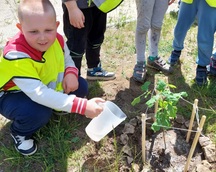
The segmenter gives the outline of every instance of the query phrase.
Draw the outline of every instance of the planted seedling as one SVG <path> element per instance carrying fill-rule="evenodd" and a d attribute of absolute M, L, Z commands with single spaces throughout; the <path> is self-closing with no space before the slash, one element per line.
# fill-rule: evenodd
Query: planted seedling
<path fill-rule="evenodd" d="M 151 92 L 149 89 L 150 82 L 145 82 L 141 87 L 141 88 L 143 92 L 140 96 L 136 97 L 132 102 L 133 106 L 139 103 L 140 103 L 141 98 L 145 97 L 146 98 L 150 95 L 151 95 L 150 99 L 146 102 L 146 105 L 150 108 L 154 106 L 156 102 L 158 105 L 157 111 L 155 113 L 155 118 L 154 122 L 151 127 L 151 128 L 154 132 L 158 131 L 162 128 L 164 134 L 164 129 L 167 129 L 171 127 L 171 120 L 175 118 L 176 118 L 177 110 L 177 106 L 176 106 L 180 98 L 188 96 L 186 92 L 173 93 L 170 89 L 174 89 L 176 88 L 173 84 L 168 84 L 161 80 L 157 81 L 155 89 Z M 164 139 L 165 141 L 165 136 Z"/>

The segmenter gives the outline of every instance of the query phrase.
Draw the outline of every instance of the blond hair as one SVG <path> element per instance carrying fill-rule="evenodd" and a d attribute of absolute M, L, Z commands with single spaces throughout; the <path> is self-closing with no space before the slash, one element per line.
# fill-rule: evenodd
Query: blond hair
<path fill-rule="evenodd" d="M 56 13 L 54 8 L 52 4 L 49 0 L 21 0 L 21 1 L 18 7 L 18 18 L 20 22 L 23 21 L 25 14 L 44 14 L 48 12 L 52 12 L 54 17 L 56 18 Z"/>

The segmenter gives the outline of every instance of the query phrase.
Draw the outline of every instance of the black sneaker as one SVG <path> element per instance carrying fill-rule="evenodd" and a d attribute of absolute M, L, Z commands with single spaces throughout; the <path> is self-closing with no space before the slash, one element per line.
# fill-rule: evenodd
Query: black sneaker
<path fill-rule="evenodd" d="M 98 67 L 95 67 L 87 70 L 87 80 L 102 80 L 106 81 L 107 80 L 111 80 L 115 79 L 115 73 L 113 72 L 108 72 L 102 69 L 100 64 L 99 63 Z"/>
<path fill-rule="evenodd" d="M 172 66 L 177 65 L 175 64 L 179 63 L 179 59 L 181 54 L 181 51 L 173 50 L 168 60 L 168 63 Z"/>
<path fill-rule="evenodd" d="M 22 136 L 14 134 L 11 133 L 11 137 L 13 138 L 15 145 L 15 149 L 23 155 L 30 155 L 34 154 L 37 150 L 37 146 L 34 139 L 29 138 L 25 136 Z"/>
<path fill-rule="evenodd" d="M 168 64 L 160 57 L 156 57 L 155 60 L 153 60 L 149 59 L 151 57 L 149 57 L 147 62 L 147 65 L 152 68 L 159 70 L 163 72 L 170 73 L 174 72 L 173 71 L 172 67 Z"/>
<path fill-rule="evenodd" d="M 195 80 L 198 86 L 203 86 L 207 84 L 207 68 L 205 67 L 197 66 L 196 71 L 196 75 Z"/>
<path fill-rule="evenodd" d="M 216 75 L 216 59 L 215 59 L 212 57 L 211 56 L 210 65 L 207 66 L 207 71 L 208 75 L 213 76 L 215 77 Z"/>

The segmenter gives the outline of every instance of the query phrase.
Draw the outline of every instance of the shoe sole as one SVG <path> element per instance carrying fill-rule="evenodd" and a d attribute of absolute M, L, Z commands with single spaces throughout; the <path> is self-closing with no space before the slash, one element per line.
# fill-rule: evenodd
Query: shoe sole
<path fill-rule="evenodd" d="M 133 80 L 136 82 L 143 84 L 145 83 L 145 80 L 139 80 L 133 77 Z"/>
<path fill-rule="evenodd" d="M 159 69 L 156 67 L 149 64 L 146 65 L 149 67 L 155 69 L 159 71 L 160 71 L 171 74 L 173 71 L 168 71 L 163 69 Z"/>
<path fill-rule="evenodd" d="M 36 147 L 34 151 L 30 153 L 26 154 L 19 151 L 16 146 L 14 146 L 16 150 L 16 151 L 25 156 L 29 156 L 34 154 L 37 150 L 37 145 L 35 145 Z"/>
<path fill-rule="evenodd" d="M 181 63 L 179 59 L 176 63 L 168 63 L 169 65 L 173 67 L 174 66 L 180 65 Z"/>
<path fill-rule="evenodd" d="M 144 84 L 146 79 L 147 74 L 147 70 L 145 70 L 145 73 L 143 77 L 141 78 L 143 79 L 137 79 L 136 77 L 132 76 L 132 77 L 134 81 L 139 83 Z"/>
<path fill-rule="evenodd" d="M 116 77 L 115 76 L 109 77 L 97 77 L 93 76 L 95 77 L 89 76 L 88 75 L 86 79 L 89 80 L 94 81 L 98 80 L 101 81 L 99 80 L 104 81 L 114 80 Z"/>

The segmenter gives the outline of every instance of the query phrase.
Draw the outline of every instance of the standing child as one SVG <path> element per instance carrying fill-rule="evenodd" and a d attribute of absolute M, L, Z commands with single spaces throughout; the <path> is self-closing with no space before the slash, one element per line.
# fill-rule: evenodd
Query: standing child
<path fill-rule="evenodd" d="M 67 44 L 70 50 L 70 54 L 75 63 L 75 64 L 79 71 L 79 74 L 81 74 L 81 70 L 82 58 L 85 52 L 88 70 L 87 68 L 87 80 L 110 80 L 115 79 L 115 73 L 103 70 L 101 66 L 100 55 L 101 46 L 104 40 L 104 35 L 106 27 L 107 14 L 99 10 L 94 4 L 91 0 L 89 5 L 87 0 L 62 0 L 63 4 L 63 8 L 64 14 L 63 13 L 64 28 L 64 32 L 67 38 Z"/>
<path fill-rule="evenodd" d="M 20 31 L 6 44 L 3 51 L 3 55 L 0 59 L 0 113 L 4 116 L 12 121 L 10 129 L 12 137 L 14 141 L 16 150 L 24 155 L 31 155 L 35 153 L 37 149 L 37 145 L 32 137 L 32 135 L 46 124 L 51 117 L 53 109 L 64 111 L 71 113 L 78 113 L 93 118 L 99 114 L 103 109 L 97 103 L 105 101 L 100 98 L 95 98 L 88 100 L 84 98 L 87 94 L 88 90 L 87 82 L 82 78 L 78 76 L 78 71 L 69 55 L 69 51 L 61 35 L 57 33 L 57 28 L 59 24 L 56 20 L 56 14 L 54 9 L 49 0 L 22 0 L 18 8 L 18 14 L 19 22 L 17 26 Z"/>
<path fill-rule="evenodd" d="M 137 10 L 137 22 L 135 40 L 137 56 L 136 58 L 137 60 L 135 67 L 134 66 L 133 79 L 136 81 L 143 83 L 145 79 L 146 73 L 146 60 L 145 56 L 146 44 L 146 39 L 147 33 L 149 30 L 149 55 L 147 63 L 148 66 L 162 71 L 165 72 L 171 72 L 170 66 L 163 60 L 158 55 L 158 47 L 161 31 L 164 16 L 168 7 L 168 5 L 174 2 L 174 0 L 136 0 Z"/>

